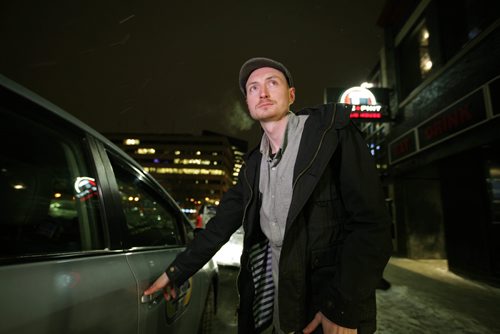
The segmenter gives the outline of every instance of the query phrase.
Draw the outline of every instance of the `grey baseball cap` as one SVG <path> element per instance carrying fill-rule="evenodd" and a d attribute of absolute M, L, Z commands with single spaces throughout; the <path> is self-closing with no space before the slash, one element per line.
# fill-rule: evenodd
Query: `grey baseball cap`
<path fill-rule="evenodd" d="M 246 96 L 246 84 L 248 79 L 252 72 L 260 68 L 267 67 L 273 68 L 281 71 L 284 75 L 288 83 L 289 87 L 294 87 L 292 78 L 291 74 L 287 68 L 281 63 L 277 61 L 268 58 L 262 57 L 255 57 L 257 58 L 252 58 L 246 61 L 242 66 L 239 73 L 239 80 L 240 88 L 244 96 Z"/>

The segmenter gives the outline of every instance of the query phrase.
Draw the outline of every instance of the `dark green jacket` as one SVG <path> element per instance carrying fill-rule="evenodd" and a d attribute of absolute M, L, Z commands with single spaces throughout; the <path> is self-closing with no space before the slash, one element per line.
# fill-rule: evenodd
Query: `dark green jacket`
<path fill-rule="evenodd" d="M 373 333 L 376 327 L 375 290 L 391 252 L 390 224 L 377 171 L 359 130 L 350 120 L 348 107 L 342 104 L 328 104 L 315 108 L 305 109 L 296 114 L 309 114 L 304 128 L 294 170 L 293 193 L 281 252 L 279 268 L 279 308 L 281 329 L 287 332 L 301 331 L 312 319 L 317 311 L 322 311 L 329 319 L 342 326 L 356 328 L 362 333 Z M 238 285 L 240 297 L 239 318 L 239 333 L 258 333 L 262 328 L 256 328 L 253 315 L 255 296 L 252 251 L 256 245 L 266 245 L 266 238 L 261 230 L 259 220 L 260 199 L 258 187 L 259 183 L 261 154 L 257 149 L 248 154 L 239 176 L 239 183 L 224 195 L 216 215 L 183 253 L 179 255 L 166 272 L 173 282 L 180 284 L 202 267 L 229 238 L 242 223 L 245 233 Z"/>

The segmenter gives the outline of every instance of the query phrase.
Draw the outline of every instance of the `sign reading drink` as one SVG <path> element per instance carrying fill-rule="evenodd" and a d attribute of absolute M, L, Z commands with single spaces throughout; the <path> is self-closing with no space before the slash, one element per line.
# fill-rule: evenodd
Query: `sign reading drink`
<path fill-rule="evenodd" d="M 440 113 L 436 116 L 421 125 L 417 128 L 419 140 L 419 147 L 422 149 L 432 144 L 445 139 L 485 119 L 486 119 L 486 112 L 482 90 L 479 90 L 470 96 Z"/>

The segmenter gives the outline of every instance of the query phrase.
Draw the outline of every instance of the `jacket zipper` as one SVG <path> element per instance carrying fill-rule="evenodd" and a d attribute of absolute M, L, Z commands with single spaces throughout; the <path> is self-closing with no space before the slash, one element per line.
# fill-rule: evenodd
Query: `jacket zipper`
<path fill-rule="evenodd" d="M 244 213 L 242 221 L 242 226 L 245 220 L 248 208 L 253 197 L 253 190 L 248 180 L 247 175 L 247 170 L 245 161 L 243 161 L 242 167 L 244 167 L 245 168 L 244 173 L 244 178 L 248 187 L 249 187 L 250 191 L 250 196 L 248 201 L 245 206 Z"/>
<path fill-rule="evenodd" d="M 244 168 L 244 178 L 248 187 L 249 187 L 250 191 L 250 196 L 248 201 L 245 206 L 244 210 L 244 214 L 242 220 L 242 227 L 245 220 L 247 211 L 253 197 L 253 190 L 249 182 L 247 176 L 247 172 L 246 163 L 247 162 L 243 161 L 242 168 Z M 238 306 L 236 312 L 237 314 L 239 310 L 240 299 L 241 301 L 238 283 L 241 272 L 241 266 L 244 264 L 240 263 L 240 267 L 238 273 L 236 281 L 236 289 L 238 296 Z"/>
<path fill-rule="evenodd" d="M 299 173 L 292 186 L 292 190 L 294 189 L 297 182 L 304 173 L 312 166 L 313 162 L 316 158 L 322 145 L 326 134 L 333 126 L 337 110 L 335 106 L 331 121 L 328 127 L 323 133 L 319 144 L 313 157 L 310 161 L 308 165 Z"/>

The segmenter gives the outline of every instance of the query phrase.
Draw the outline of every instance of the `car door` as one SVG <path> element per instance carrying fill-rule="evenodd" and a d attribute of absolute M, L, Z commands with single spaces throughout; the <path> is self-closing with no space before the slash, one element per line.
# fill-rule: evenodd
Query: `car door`
<path fill-rule="evenodd" d="M 141 170 L 133 166 L 121 157 L 107 150 L 107 155 L 110 161 L 116 182 L 116 200 L 122 204 L 124 219 L 121 228 L 124 248 L 127 252 L 127 259 L 137 281 L 138 290 L 139 328 L 139 333 L 196 333 L 199 325 L 210 283 L 210 264 L 189 280 L 178 289 L 178 299 L 165 302 L 161 292 L 149 298 L 142 296 L 143 291 L 163 273 L 168 264 L 172 262 L 177 254 L 184 249 L 186 240 L 185 230 L 183 224 L 187 223 L 186 219 L 178 207 L 169 197 L 162 188 Z"/>
<path fill-rule="evenodd" d="M 103 205 L 101 187 L 85 132 L 77 126 L 6 88 L 0 86 L 0 141 L 2 146 L 0 156 L 0 333 L 138 333 L 137 290 L 136 281 L 123 252 L 110 250 L 105 225 L 105 211 Z"/>

